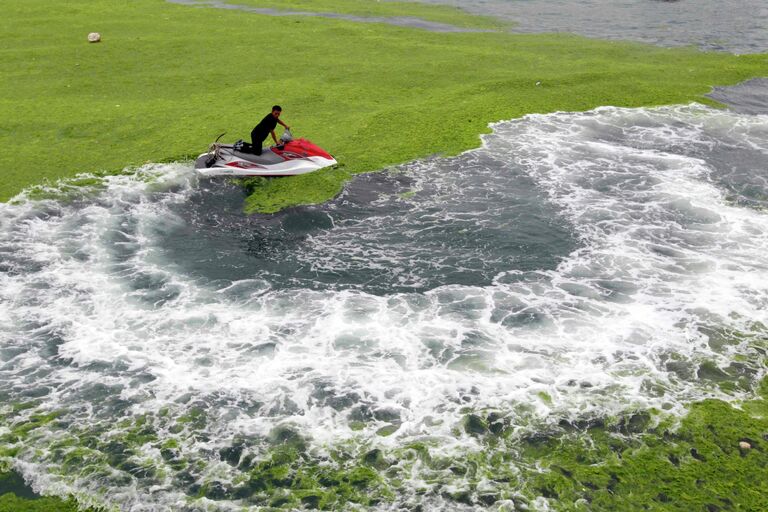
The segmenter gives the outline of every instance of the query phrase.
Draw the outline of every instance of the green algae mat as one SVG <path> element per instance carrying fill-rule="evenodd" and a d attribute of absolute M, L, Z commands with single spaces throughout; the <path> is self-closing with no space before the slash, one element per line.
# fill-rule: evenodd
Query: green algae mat
<path fill-rule="evenodd" d="M 261 506 L 291 510 L 299 508 L 333 510 L 384 505 L 394 499 L 399 486 L 416 472 L 426 485 L 446 481 L 444 498 L 459 505 L 486 504 L 500 510 L 549 510 L 568 511 L 765 511 L 768 505 L 768 383 L 766 378 L 754 395 L 733 405 L 715 399 L 694 403 L 682 421 L 655 411 L 628 413 L 619 417 L 568 422 L 520 436 L 509 425 L 503 414 L 468 414 L 461 428 L 476 438 L 481 449 L 460 457 L 435 456 L 426 443 L 414 443 L 389 449 L 353 450 L 339 446 L 328 453 L 335 464 L 322 464 L 309 455 L 301 436 L 287 428 L 274 434 L 281 439 L 266 457 L 252 463 L 242 486 L 261 499 Z M 75 502 L 48 497 L 17 496 L 19 476 L 14 473 L 0 473 L 0 512 L 76 511 Z M 219 451 L 222 460 L 243 464 L 237 444 Z M 146 424 L 137 426 L 139 445 L 154 442 Z M 89 448 L 79 447 L 70 452 L 76 465 L 86 462 Z M 216 497 L 217 488 L 201 486 L 198 498 Z M 156 447 L 164 453 L 178 450 L 180 445 L 166 441 Z M 21 425 L 16 428 L 30 433 L 41 425 Z M 489 481 L 494 483 L 493 491 L 482 492 Z M 123 445 L 130 449 L 131 441 L 127 437 Z"/>
<path fill-rule="evenodd" d="M 296 178 L 256 182 L 246 203 L 247 211 L 273 212 L 290 205 L 322 202 L 334 196 L 351 176 L 434 154 L 451 155 L 479 145 L 478 135 L 488 131 L 487 123 L 531 113 L 589 109 L 601 105 L 640 106 L 700 101 L 713 85 L 725 85 L 768 74 L 767 55 L 738 56 L 601 41 L 565 35 L 516 35 L 508 33 L 435 33 L 386 25 L 294 16 L 273 17 L 237 11 L 172 4 L 160 0 L 112 1 L 73 1 L 54 6 L 41 0 L 6 1 L 0 27 L 3 48 L 0 63 L 0 141 L 7 149 L 0 158 L 0 200 L 7 200 L 28 186 L 84 173 L 113 172 L 145 163 L 188 159 L 202 152 L 217 134 L 226 131 L 231 139 L 245 137 L 273 103 L 279 103 L 295 133 L 328 148 L 341 164 L 336 168 Z M 365 14 L 362 1 L 312 2 L 312 10 Z M 441 7 L 431 18 L 466 26 L 473 17 Z M 401 4 L 381 2 L 371 12 L 377 16 L 401 14 Z M 430 19 L 430 8 L 419 5 L 406 13 Z M 89 45 L 85 36 L 95 30 L 102 34 L 103 42 Z M 275 7 L 276 3 L 250 0 L 247 5 Z M 287 3 L 284 8 L 307 8 L 300 2 Z"/>

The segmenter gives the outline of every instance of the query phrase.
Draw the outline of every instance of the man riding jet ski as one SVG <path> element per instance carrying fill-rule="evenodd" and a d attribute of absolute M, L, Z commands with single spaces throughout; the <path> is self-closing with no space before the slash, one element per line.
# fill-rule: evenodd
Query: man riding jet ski
<path fill-rule="evenodd" d="M 265 116 L 253 129 L 251 133 L 252 142 L 251 149 L 254 154 L 260 155 L 263 142 L 270 133 L 276 145 L 279 144 L 274 131 L 277 124 L 282 125 L 290 134 L 290 127 L 279 119 L 283 109 L 278 105 L 274 105 L 270 113 Z"/>
<path fill-rule="evenodd" d="M 272 110 L 251 132 L 252 145 L 240 140 L 230 146 L 218 142 L 222 135 L 211 145 L 208 152 L 199 156 L 194 166 L 198 173 L 205 176 L 285 176 L 303 174 L 336 164 L 336 160 L 326 151 L 305 139 L 294 140 L 288 126 L 278 119 L 282 109 L 275 105 Z M 270 132 L 276 145 L 267 148 L 261 148 L 261 144 Z M 286 128 L 280 139 L 280 144 L 275 136 L 274 129 L 278 123 Z"/>

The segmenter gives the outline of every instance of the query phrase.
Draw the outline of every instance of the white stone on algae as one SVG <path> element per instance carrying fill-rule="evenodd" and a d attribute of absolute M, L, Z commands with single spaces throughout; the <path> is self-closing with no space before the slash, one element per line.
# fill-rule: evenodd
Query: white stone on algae
<path fill-rule="evenodd" d="M 101 38 L 100 34 L 97 32 L 93 32 L 88 34 L 88 41 L 92 43 L 100 42 Z"/>
<path fill-rule="evenodd" d="M 744 441 L 740 441 L 739 444 L 739 448 L 742 450 L 747 450 L 751 449 L 751 447 L 750 443 Z"/>

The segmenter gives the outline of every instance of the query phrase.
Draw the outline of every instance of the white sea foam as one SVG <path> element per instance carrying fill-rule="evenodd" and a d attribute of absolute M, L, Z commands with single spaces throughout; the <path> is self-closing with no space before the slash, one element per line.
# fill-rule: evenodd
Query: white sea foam
<path fill-rule="evenodd" d="M 267 438 L 276 425 L 291 423 L 319 450 L 352 437 L 387 447 L 429 435 L 446 451 L 473 449 L 475 439 L 454 433 L 467 409 L 510 411 L 513 424 L 525 428 L 569 418 L 609 414 L 650 406 L 680 411 L 688 400 L 722 393 L 695 376 L 698 365 L 706 360 L 725 367 L 736 353 L 747 354 L 756 322 L 768 323 L 768 227 L 765 212 L 729 203 L 717 177 L 726 170 L 711 166 L 709 155 L 720 148 L 750 148 L 768 159 L 766 117 L 742 116 L 695 105 L 649 109 L 601 108 L 591 112 L 536 115 L 496 125 L 480 149 L 448 161 L 432 160 L 404 167 L 417 183 L 415 196 L 396 199 L 428 229 L 449 229 L 457 224 L 519 236 L 514 221 L 493 222 L 504 210 L 504 182 L 524 176 L 573 230 L 579 245 L 555 266 L 521 270 L 512 262 L 483 285 L 447 284 L 417 292 L 369 293 L 363 288 L 283 286 L 256 266 L 236 281 L 204 280 L 167 256 L 166 240 L 188 222 L 174 209 L 199 193 L 191 170 L 182 165 L 151 166 L 137 176 L 105 177 L 105 188 L 94 200 L 23 202 L 0 206 L 0 251 L 4 259 L 0 282 L 0 392 L 10 401 L 42 400 L 37 410 L 59 410 L 76 431 L 98 425 L 108 438 L 125 432 L 120 419 L 204 411 L 203 438 L 185 438 L 184 454 L 208 462 L 197 478 L 233 479 L 238 471 L 210 454 L 238 437 Z M 58 433 L 40 428 L 27 443 L 43 452 L 22 451 L 17 464 L 43 488 L 91 490 L 107 485 L 114 500 L 130 510 L 169 509 L 185 497 L 170 475 L 150 479 L 154 488 L 137 478 L 119 479 L 117 469 L 96 479 L 43 475 L 58 462 L 47 450 Z M 376 236 L 396 224 L 397 211 L 367 224 L 334 217 L 332 227 L 313 234 L 300 249 L 316 272 L 340 272 L 373 261 L 374 270 L 409 272 L 396 252 L 376 253 Z M 480 210 L 459 186 L 463 172 L 487 178 L 488 208 Z M 147 443 L 143 455 L 145 464 L 164 464 L 156 449 Z M 398 427 L 390 437 L 375 435 L 385 424 Z M 437 183 L 437 194 L 419 195 L 426 183 Z M 718 345 L 715 333 L 740 333 Z M 361 236 L 370 253 L 353 246 L 354 236 Z M 468 170 L 490 160 L 494 168 Z M 225 500 L 215 503 L 222 510 L 236 504 Z M 747 378 L 759 377 L 759 369 L 748 369 Z"/>

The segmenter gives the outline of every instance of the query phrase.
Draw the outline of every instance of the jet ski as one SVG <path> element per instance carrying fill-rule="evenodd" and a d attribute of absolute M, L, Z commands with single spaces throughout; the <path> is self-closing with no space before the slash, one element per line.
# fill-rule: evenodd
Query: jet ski
<path fill-rule="evenodd" d="M 280 139 L 281 144 L 263 148 L 260 156 L 251 152 L 251 145 L 241 140 L 233 144 L 223 144 L 218 141 L 225 134 L 221 134 L 209 148 L 208 152 L 199 156 L 195 163 L 195 169 L 201 176 L 230 176 L 239 177 L 262 176 L 287 176 L 304 174 L 337 164 L 336 160 L 322 148 L 303 138 L 294 139 L 290 131 L 285 130 Z"/>

